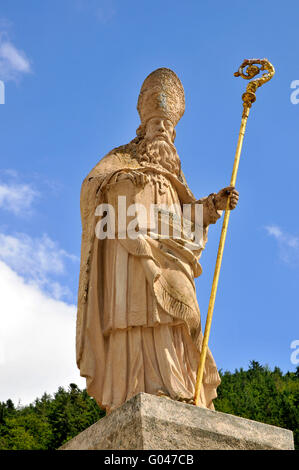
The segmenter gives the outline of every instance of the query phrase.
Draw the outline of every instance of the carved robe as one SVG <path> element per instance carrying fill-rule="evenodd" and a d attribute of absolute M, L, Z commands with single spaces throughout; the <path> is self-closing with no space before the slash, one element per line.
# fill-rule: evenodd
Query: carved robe
<path fill-rule="evenodd" d="M 117 201 L 119 196 L 127 196 L 128 204 L 133 203 L 172 205 L 181 216 L 182 205 L 195 202 L 195 198 L 189 189 L 182 175 L 177 177 L 162 167 L 151 164 L 140 164 L 136 156 L 136 145 L 133 141 L 127 145 L 113 150 L 100 161 L 83 182 L 81 196 L 82 237 L 76 342 L 78 367 L 82 376 L 86 377 L 88 393 L 95 398 L 98 404 L 109 412 L 140 392 L 165 395 L 178 400 L 191 400 L 194 395 L 196 375 L 203 338 L 198 304 L 196 297 L 194 278 L 201 274 L 201 267 L 198 261 L 202 249 L 190 250 L 180 239 L 154 238 L 145 233 L 134 239 L 119 237 L 116 230 L 116 238 L 100 240 L 95 235 L 97 221 L 96 208 L 101 203 L 111 203 L 117 213 Z M 216 390 L 220 380 L 213 357 L 208 349 L 200 400 L 203 406 L 214 410 L 212 401 L 217 395 Z M 129 173 L 135 170 L 147 173 L 149 182 L 142 188 L 127 180 L 117 181 L 118 173 Z M 215 212 L 215 221 L 220 216 Z M 206 243 L 206 229 L 203 234 Z"/>

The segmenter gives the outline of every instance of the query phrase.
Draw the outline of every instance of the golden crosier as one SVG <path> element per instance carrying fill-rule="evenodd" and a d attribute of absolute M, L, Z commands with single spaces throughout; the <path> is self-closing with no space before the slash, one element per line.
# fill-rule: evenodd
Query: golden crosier
<path fill-rule="evenodd" d="M 241 152 L 249 111 L 256 98 L 255 94 L 257 89 L 272 78 L 275 72 L 273 65 L 266 59 L 248 59 L 243 61 L 238 71 L 234 74 L 236 77 L 240 76 L 245 79 L 249 80 L 253 78 L 262 71 L 267 71 L 262 76 L 252 81 L 248 84 L 245 92 L 242 96 L 243 104 L 243 111 L 236 152 L 231 179 L 230 186 L 235 186 Z M 228 196 L 223 222 L 217 256 L 209 304 L 205 329 L 195 388 L 195 405 L 199 406 L 200 396 L 200 391 L 202 383 L 211 325 L 217 289 L 222 259 L 230 212 L 230 199 Z"/>
<path fill-rule="evenodd" d="M 273 65 L 266 59 L 245 59 L 235 74 L 234 73 L 235 78 L 240 76 L 245 79 L 249 80 L 253 78 L 261 72 L 266 71 L 262 76 L 252 81 L 247 85 L 246 92 L 242 95 L 243 103 L 244 108 L 248 106 L 250 108 L 253 102 L 255 102 L 256 98 L 255 94 L 257 89 L 272 78 L 275 72 Z M 258 67 L 259 64 L 262 67 Z"/>

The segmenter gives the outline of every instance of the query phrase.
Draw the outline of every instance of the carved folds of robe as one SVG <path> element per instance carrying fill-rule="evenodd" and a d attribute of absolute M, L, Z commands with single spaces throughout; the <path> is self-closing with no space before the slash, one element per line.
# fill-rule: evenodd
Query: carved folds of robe
<path fill-rule="evenodd" d="M 148 230 L 134 239 L 118 234 L 118 196 L 126 196 L 126 206 L 135 203 L 141 203 L 148 208 L 150 204 L 172 206 L 180 217 L 183 205 L 196 202 L 182 175 L 178 178 L 159 165 L 140 165 L 134 155 L 135 145 L 133 140 L 129 145 L 115 149 L 103 158 L 83 182 L 81 194 L 82 240 L 76 340 L 77 362 L 81 375 L 87 378 L 87 392 L 95 398 L 98 404 L 109 412 L 140 392 L 165 395 L 178 400 L 191 400 L 194 396 L 196 376 L 203 336 L 201 326 L 199 309 L 196 297 L 194 278 L 200 275 L 201 267 L 198 261 L 202 249 L 193 250 L 179 239 L 150 236 Z M 200 400 L 203 406 L 214 409 L 212 400 L 217 396 L 216 390 L 220 380 L 213 357 L 208 349 Z M 96 235 L 96 228 L 100 218 L 96 216 L 97 206 L 109 202 L 115 209 L 115 238 L 99 239 Z M 120 173 L 129 173 L 135 170 L 147 173 L 148 181 L 144 187 L 136 185 L 128 179 L 119 179 Z M 204 242 L 206 242 L 206 230 L 204 230 Z"/>

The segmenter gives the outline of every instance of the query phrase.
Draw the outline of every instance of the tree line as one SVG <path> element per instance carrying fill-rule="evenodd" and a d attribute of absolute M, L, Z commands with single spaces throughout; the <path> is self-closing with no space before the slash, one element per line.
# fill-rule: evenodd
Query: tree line
<path fill-rule="evenodd" d="M 67 390 L 62 387 L 52 396 L 46 393 L 28 406 L 15 406 L 11 399 L 0 403 L 0 450 L 6 450 L 54 450 L 103 417 L 105 413 L 87 393 L 86 390 L 80 390 L 76 384 L 70 384 Z M 272 370 L 266 366 L 262 366 L 256 361 L 251 361 L 248 370 L 237 369 L 233 372 L 219 370 L 222 383 L 218 388 L 218 397 L 214 402 L 216 410 L 292 430 L 294 434 L 295 446 L 299 450 L 299 366 L 295 372 L 284 373 L 277 367 Z"/>

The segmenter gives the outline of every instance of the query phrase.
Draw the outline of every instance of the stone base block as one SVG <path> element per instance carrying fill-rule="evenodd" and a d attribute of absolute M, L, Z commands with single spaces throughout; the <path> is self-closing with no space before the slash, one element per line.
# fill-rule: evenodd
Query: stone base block
<path fill-rule="evenodd" d="M 110 414 L 91 426 L 62 446 L 59 450 L 199 450 L 231 450 L 235 449 L 246 450 L 274 449 L 289 450 L 294 449 L 293 435 L 292 431 L 223 413 L 206 409 L 143 393 L 140 393 Z"/>

